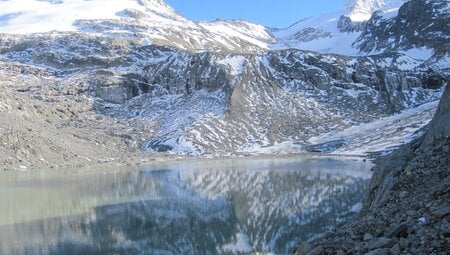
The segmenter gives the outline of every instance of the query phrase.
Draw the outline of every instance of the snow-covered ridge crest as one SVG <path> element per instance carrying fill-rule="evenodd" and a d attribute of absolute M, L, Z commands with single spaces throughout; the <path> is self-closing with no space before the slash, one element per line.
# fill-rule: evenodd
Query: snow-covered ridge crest
<path fill-rule="evenodd" d="M 21 34 L 47 32 L 54 30 L 61 31 L 76 31 L 75 21 L 80 20 L 115 19 L 124 18 L 120 11 L 127 9 L 134 9 L 145 12 L 147 8 L 153 8 L 156 10 L 171 10 L 168 6 L 157 0 L 147 0 L 143 1 L 131 0 L 95 0 L 91 1 L 79 0 L 50 0 L 46 1 L 30 0 L 24 0 L 18 1 L 9 0 L 5 1 L 0 1 L 0 32 L 4 33 Z"/>
<path fill-rule="evenodd" d="M 360 22 L 369 20 L 374 11 L 380 10 L 384 10 L 386 11 L 391 9 L 398 8 L 406 1 L 404 0 L 349 0 L 346 5 L 349 12 L 346 16 L 348 16 L 352 21 L 356 22 Z"/>
<path fill-rule="evenodd" d="M 50 0 L 43 1 L 37 0 L 24 0 L 18 1 L 9 0 L 0 2 L 0 33 L 17 34 L 45 33 L 54 31 L 65 32 L 78 32 L 113 37 L 135 38 L 144 43 L 177 48 L 183 50 L 195 52 L 210 51 L 252 52 L 258 52 L 269 48 L 268 44 L 276 41 L 264 26 L 241 21 L 194 22 L 184 17 L 178 13 L 163 0 Z"/>

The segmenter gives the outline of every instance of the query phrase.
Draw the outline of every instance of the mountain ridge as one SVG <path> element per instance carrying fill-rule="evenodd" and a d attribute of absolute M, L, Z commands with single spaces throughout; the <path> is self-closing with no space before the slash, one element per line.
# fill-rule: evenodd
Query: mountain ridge
<path fill-rule="evenodd" d="M 280 50 L 293 48 L 297 49 L 356 56 L 364 56 L 372 53 L 363 41 L 367 36 L 367 25 L 372 14 L 377 11 L 383 13 L 384 19 L 395 18 L 398 9 L 403 2 L 402 0 L 358 0 L 348 1 L 345 7 L 338 11 L 302 20 L 285 29 L 272 29 L 242 20 L 223 20 L 207 22 L 196 22 L 186 19 L 163 1 L 159 0 L 126 0 L 104 7 L 101 0 L 91 1 L 70 0 L 60 1 L 48 1 L 26 0 L 28 4 L 18 6 L 11 1 L 0 1 L 0 33 L 55 32 L 78 32 L 116 37 L 125 37 L 134 38 L 144 44 L 152 44 L 177 48 L 181 50 L 196 52 L 211 51 L 218 52 L 257 53 L 273 50 Z M 380 53 L 393 47 L 388 43 L 384 43 L 383 48 L 378 47 L 376 53 Z M 365 13 L 364 19 L 351 20 L 357 13 Z M 103 11 L 95 11 L 100 7 Z M 39 23 L 34 21 L 39 17 Z"/>
<path fill-rule="evenodd" d="M 42 80 L 42 74 L 34 69 L 46 70 L 49 83 L 39 89 L 61 96 L 51 100 L 59 101 L 65 95 L 87 97 L 91 102 L 85 121 L 94 126 L 117 121 L 120 128 L 131 125 L 132 129 L 108 129 L 104 130 L 134 150 L 139 149 L 149 152 L 162 152 L 200 156 L 317 152 L 332 152 L 350 154 L 383 153 L 408 140 L 430 119 L 448 72 L 449 61 L 445 54 L 436 59 L 430 58 L 435 52 L 425 47 L 419 56 L 417 48 L 396 48 L 385 52 L 381 49 L 374 55 L 366 53 L 360 57 L 291 48 L 263 49 L 253 42 L 266 38 L 266 28 L 241 21 L 220 21 L 209 23 L 182 22 L 153 14 L 129 11 L 120 13 L 124 19 L 80 20 L 74 25 L 86 32 L 54 32 L 17 35 L 4 33 L 0 40 L 0 55 L 6 74 L 9 67 L 19 65 L 25 75 L 16 72 L 11 79 L 26 80 L 29 85 L 33 79 Z M 339 19 L 334 19 L 331 25 L 334 31 L 343 36 L 364 34 L 369 41 L 376 35 L 365 25 L 355 31 L 341 32 L 338 27 Z M 369 123 L 383 127 L 370 136 L 346 129 Z M 410 18 L 425 0 L 412 0 L 413 8 L 404 8 L 402 15 Z M 299 37 L 313 44 L 322 37 L 307 36 L 319 30 L 307 30 Z M 391 115 L 412 110 L 425 112 L 414 117 L 412 121 L 405 119 L 413 114 L 402 114 L 394 121 Z M 444 20 L 447 13 L 435 8 L 429 8 L 432 15 Z M 22 87 L 24 97 L 42 97 Z M 101 116 L 100 123 L 90 122 L 91 114 Z M 389 134 L 390 140 L 382 143 L 382 132 Z M 382 121 L 392 122 L 396 128 L 384 127 Z M 381 19 L 388 24 L 395 24 L 396 18 Z M 423 36 L 433 43 L 432 33 Z M 341 39 L 348 47 L 353 41 Z M 437 26 L 432 31 L 441 32 L 441 28 Z M 67 109 L 68 119 L 74 118 Z M 325 20 L 330 16 L 325 15 L 318 18 Z M 315 23 L 307 20 L 298 24 Z M 152 14 L 160 18 L 152 21 Z M 67 155 L 75 154 L 68 148 Z M 331 132 L 342 136 L 329 136 Z M 348 137 L 349 132 L 357 137 Z M 76 125 L 70 122 L 63 125 Z M 422 25 L 430 20 L 424 19 Z"/>

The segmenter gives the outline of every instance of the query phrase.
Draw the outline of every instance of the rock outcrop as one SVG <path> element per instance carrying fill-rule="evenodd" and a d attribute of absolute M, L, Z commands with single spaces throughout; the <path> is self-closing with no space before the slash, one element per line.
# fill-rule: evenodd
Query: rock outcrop
<path fill-rule="evenodd" d="M 450 50 L 450 28 L 448 21 L 450 18 L 450 13 L 448 9 L 448 1 L 444 0 L 414 0 L 405 2 L 400 8 L 396 17 L 385 17 L 382 12 L 375 12 L 365 26 L 361 34 L 354 45 L 364 52 L 370 52 L 383 50 L 388 51 L 409 50 L 413 48 L 418 48 L 425 47 L 429 49 L 434 49 L 436 55 L 446 55 Z"/>
<path fill-rule="evenodd" d="M 322 237 L 301 246 L 293 253 L 300 254 L 447 254 L 450 246 L 450 143 L 449 115 L 450 87 L 448 84 L 434 118 L 428 127 L 426 134 L 413 142 L 404 146 L 390 155 L 381 158 L 376 161 L 377 165 L 370 186 L 369 196 L 364 208 L 359 216 L 337 230 L 327 233 Z M 311 253 L 319 248 L 321 253 Z"/>
<path fill-rule="evenodd" d="M 424 139 L 421 145 L 421 149 L 431 145 L 435 142 L 447 139 L 450 137 L 450 89 L 448 84 L 447 88 L 444 93 L 441 100 L 434 118 L 433 119 L 430 124 L 430 129 Z"/>

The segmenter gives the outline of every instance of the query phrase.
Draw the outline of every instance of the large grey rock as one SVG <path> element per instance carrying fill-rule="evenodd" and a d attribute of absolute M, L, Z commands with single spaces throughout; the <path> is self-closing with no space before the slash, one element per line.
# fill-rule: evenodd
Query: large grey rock
<path fill-rule="evenodd" d="M 368 233 L 365 233 L 363 239 L 363 241 L 369 241 L 373 239 L 374 238 L 372 234 Z"/>
<path fill-rule="evenodd" d="M 401 249 L 399 245 L 400 244 L 398 244 L 394 245 L 390 250 L 390 253 L 393 255 L 399 255 L 401 253 Z"/>
<path fill-rule="evenodd" d="M 376 239 L 375 239 L 366 245 L 366 248 L 370 250 L 372 250 L 382 248 L 390 248 L 394 246 L 397 243 L 396 240 L 395 240 L 391 238 L 381 237 Z"/>
<path fill-rule="evenodd" d="M 400 238 L 399 243 L 401 249 L 406 249 L 409 245 L 409 243 L 408 239 L 404 238 Z"/>
<path fill-rule="evenodd" d="M 324 253 L 324 250 L 323 245 L 322 247 L 321 245 L 316 247 L 308 253 L 306 254 L 309 255 L 320 255 Z"/>
<path fill-rule="evenodd" d="M 408 229 L 408 225 L 406 224 L 394 224 L 396 225 L 391 226 L 389 231 L 388 231 L 386 235 L 388 238 L 399 237 L 403 237 L 407 235 Z"/>
<path fill-rule="evenodd" d="M 307 243 L 303 243 L 300 247 L 296 248 L 294 254 L 297 255 L 305 255 L 309 253 L 313 248 L 313 246 L 311 244 Z"/>
<path fill-rule="evenodd" d="M 367 255 L 386 255 L 388 254 L 390 250 L 386 248 L 381 248 L 377 249 L 370 251 L 364 254 Z"/>

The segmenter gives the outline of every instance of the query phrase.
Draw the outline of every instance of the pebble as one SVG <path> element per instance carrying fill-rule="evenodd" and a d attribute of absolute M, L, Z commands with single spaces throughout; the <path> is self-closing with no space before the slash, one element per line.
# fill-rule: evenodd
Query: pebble
<path fill-rule="evenodd" d="M 336 253 L 336 255 L 345 255 L 346 253 L 342 250 L 338 250 Z"/>
<path fill-rule="evenodd" d="M 311 244 L 307 243 L 303 243 L 302 245 L 295 250 L 294 254 L 297 255 L 305 255 L 309 253 L 313 248 Z"/>
<path fill-rule="evenodd" d="M 408 225 L 404 224 L 399 224 L 401 225 L 394 225 L 387 234 L 386 236 L 390 238 L 395 237 L 403 237 L 407 235 L 408 231 Z"/>
<path fill-rule="evenodd" d="M 390 250 L 390 253 L 394 255 L 399 255 L 401 253 L 401 249 L 399 245 L 400 244 L 398 244 L 394 245 Z"/>
<path fill-rule="evenodd" d="M 450 238 L 450 231 L 448 228 L 444 230 L 442 234 L 445 238 Z"/>
<path fill-rule="evenodd" d="M 364 238 L 363 236 L 363 241 L 369 241 L 373 239 L 374 238 L 372 234 L 368 233 L 365 233 Z"/>
<path fill-rule="evenodd" d="M 402 199 L 406 198 L 409 194 L 409 192 L 407 191 L 401 191 L 399 194 L 400 199 Z"/>
<path fill-rule="evenodd" d="M 409 245 L 409 243 L 408 239 L 404 238 L 400 238 L 399 243 L 401 249 L 406 249 Z"/>
<path fill-rule="evenodd" d="M 319 246 L 315 248 L 308 253 L 306 254 L 309 255 L 319 255 L 323 253 L 324 251 L 324 250 L 323 246 Z"/>
<path fill-rule="evenodd" d="M 434 215 L 435 215 L 440 218 L 442 218 L 450 214 L 450 206 L 445 206 L 447 207 L 443 207 L 435 211 L 434 210 Z"/>
<path fill-rule="evenodd" d="M 325 233 L 322 237 L 322 238 L 326 239 L 330 238 L 334 238 L 336 235 L 336 233 L 334 232 L 329 231 Z"/>
<path fill-rule="evenodd" d="M 422 217 L 418 219 L 419 224 L 426 224 L 427 222 L 426 218 L 424 217 Z"/>
<path fill-rule="evenodd" d="M 389 253 L 389 249 L 385 248 L 378 248 L 380 249 L 373 250 L 365 254 L 366 255 L 387 255 Z"/>
<path fill-rule="evenodd" d="M 389 248 L 393 247 L 396 243 L 396 242 L 394 239 L 383 237 L 376 239 L 367 245 L 366 246 L 367 249 L 372 250 L 380 248 Z"/>
<path fill-rule="evenodd" d="M 416 211 L 414 210 L 409 210 L 405 213 L 409 216 L 414 217 L 416 215 Z"/>
<path fill-rule="evenodd" d="M 381 228 L 377 228 L 375 231 L 376 236 L 382 236 L 380 235 L 384 232 L 383 231 Z"/>

